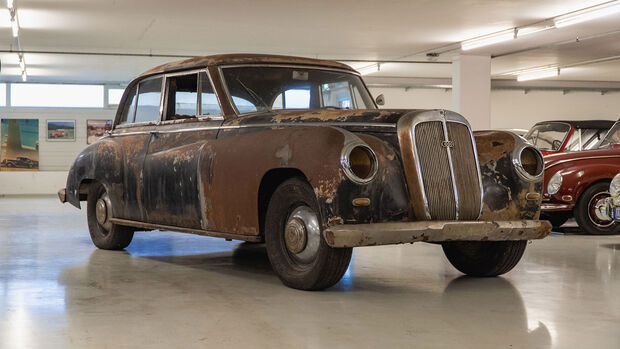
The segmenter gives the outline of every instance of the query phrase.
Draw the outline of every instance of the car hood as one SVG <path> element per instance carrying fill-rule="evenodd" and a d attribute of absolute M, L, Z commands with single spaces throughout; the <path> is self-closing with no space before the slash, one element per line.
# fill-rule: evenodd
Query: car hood
<path fill-rule="evenodd" d="M 616 156 L 620 156 L 620 144 L 616 144 L 609 146 L 593 150 L 570 152 L 555 153 L 548 155 L 544 155 L 545 167 L 548 168 L 557 164 L 562 163 L 569 161 L 574 161 L 594 158 L 601 157 Z"/>
<path fill-rule="evenodd" d="M 388 126 L 395 126 L 402 116 L 411 112 L 421 112 L 425 110 L 397 109 L 389 109 L 349 110 L 351 109 L 341 110 L 326 109 L 324 110 L 305 110 L 301 111 L 281 110 L 262 113 L 251 114 L 237 118 L 226 123 L 226 125 L 250 126 L 255 125 L 290 124 L 323 124 L 331 126 L 346 128 L 352 128 L 359 127 L 383 129 L 383 130 L 392 132 L 396 129 Z"/>

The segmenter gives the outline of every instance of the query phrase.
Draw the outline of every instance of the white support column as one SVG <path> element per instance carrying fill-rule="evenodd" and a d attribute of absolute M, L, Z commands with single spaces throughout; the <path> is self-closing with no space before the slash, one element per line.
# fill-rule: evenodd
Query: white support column
<path fill-rule="evenodd" d="M 476 56 L 460 55 L 453 58 L 452 71 L 452 95 L 453 109 L 465 117 L 470 123 L 473 130 L 491 129 L 491 114 L 490 91 L 491 84 L 490 69 L 490 64 L 491 60 L 490 56 Z"/>

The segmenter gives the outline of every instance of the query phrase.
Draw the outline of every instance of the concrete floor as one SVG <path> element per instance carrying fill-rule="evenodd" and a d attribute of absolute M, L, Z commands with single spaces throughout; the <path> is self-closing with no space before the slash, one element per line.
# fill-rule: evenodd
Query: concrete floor
<path fill-rule="evenodd" d="M 576 234 L 555 234 L 544 240 L 531 243 L 517 268 L 503 277 L 482 279 L 464 277 L 448 264 L 439 246 L 419 243 L 413 245 L 355 248 L 350 269 L 339 284 L 324 292 L 303 292 L 284 287 L 271 270 L 263 245 L 252 245 L 178 233 L 156 232 L 138 232 L 126 252 L 99 251 L 91 244 L 87 230 L 85 212 L 60 203 L 53 197 L 40 198 L 0 198 L 0 347 L 7 348 L 111 347 L 210 348 L 406 348 L 620 348 L 620 236 L 599 237 Z"/>

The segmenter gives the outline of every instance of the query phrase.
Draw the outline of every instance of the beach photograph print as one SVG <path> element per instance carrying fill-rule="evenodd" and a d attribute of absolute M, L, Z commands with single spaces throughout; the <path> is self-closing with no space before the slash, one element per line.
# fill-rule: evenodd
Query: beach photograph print
<path fill-rule="evenodd" d="M 75 141 L 75 120 L 47 120 L 47 141 Z"/>
<path fill-rule="evenodd" d="M 39 119 L 0 119 L 0 171 L 37 171 L 39 166 Z"/>
<path fill-rule="evenodd" d="M 100 138 L 104 136 L 106 131 L 110 131 L 112 128 L 112 120 L 87 120 L 87 144 L 91 144 L 95 142 Z"/>

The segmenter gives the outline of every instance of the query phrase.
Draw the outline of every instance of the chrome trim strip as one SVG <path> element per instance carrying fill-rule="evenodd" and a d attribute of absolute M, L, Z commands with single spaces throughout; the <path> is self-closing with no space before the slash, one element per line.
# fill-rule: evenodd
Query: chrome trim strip
<path fill-rule="evenodd" d="M 227 125 L 217 126 L 210 126 L 189 128 L 174 130 L 169 130 L 161 131 L 157 130 L 116 133 L 113 132 L 109 135 L 113 137 L 144 134 L 161 133 L 175 133 L 214 130 L 238 129 L 249 128 L 266 128 L 289 127 L 338 127 L 342 126 L 357 127 L 375 127 L 396 128 L 396 125 L 392 124 L 355 123 L 271 123 L 267 124 L 237 125 L 225 126 Z M 155 126 L 157 125 L 153 124 L 151 125 Z M 214 119 L 210 119 L 209 121 Z"/>
<path fill-rule="evenodd" d="M 451 176 L 455 202 L 455 220 L 459 220 L 459 195 L 458 190 L 456 184 L 456 179 L 454 169 L 454 165 L 452 157 L 451 149 L 450 147 L 446 147 L 447 154 L 448 158 L 448 162 L 450 167 L 450 172 Z M 440 112 L 444 136 L 444 140 L 449 143 L 450 141 L 447 128 L 447 124 L 444 110 L 441 110 Z"/>
<path fill-rule="evenodd" d="M 568 205 L 558 204 L 542 204 L 541 206 L 541 210 L 553 210 L 568 209 L 572 206 Z"/>
<path fill-rule="evenodd" d="M 414 162 L 419 180 L 420 191 L 422 196 L 422 199 L 424 206 L 425 215 L 427 220 L 431 220 L 432 218 L 430 211 L 427 197 L 423 180 L 419 158 L 420 158 L 417 146 L 416 139 L 416 128 L 420 123 L 433 120 L 429 118 L 429 120 L 420 121 L 412 123 L 411 130 L 411 137 L 413 149 L 415 156 Z"/>
<path fill-rule="evenodd" d="M 583 160 L 601 159 L 608 158 L 620 158 L 620 155 L 602 155 L 600 156 L 596 156 L 584 157 L 572 159 L 561 160 L 547 167 L 544 169 L 548 169 L 557 165 L 558 165 L 569 162 Z"/>

